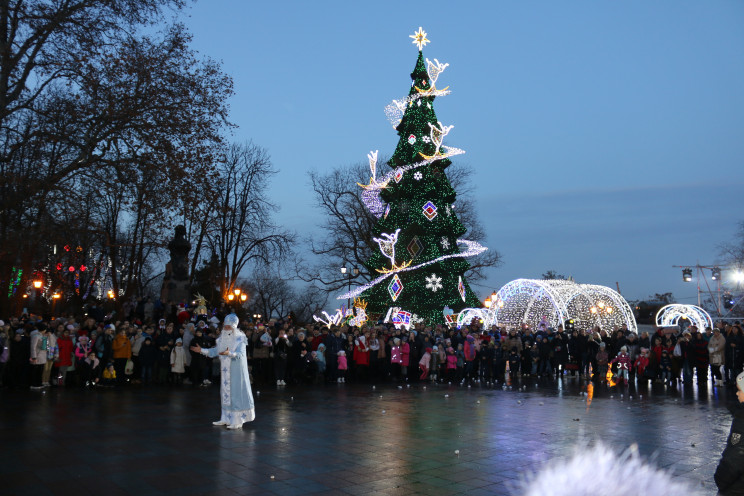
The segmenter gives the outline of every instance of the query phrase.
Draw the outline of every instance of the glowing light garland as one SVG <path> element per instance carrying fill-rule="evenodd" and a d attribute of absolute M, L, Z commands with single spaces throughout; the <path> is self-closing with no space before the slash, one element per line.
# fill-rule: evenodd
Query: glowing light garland
<path fill-rule="evenodd" d="M 415 270 L 451 258 L 465 258 L 477 255 L 487 250 L 487 248 L 474 241 L 459 239 L 456 243 L 465 245 L 466 249 L 460 253 L 444 255 L 439 257 L 414 266 L 409 266 L 380 276 L 366 284 L 358 287 L 350 292 L 337 296 L 337 299 L 345 299 L 357 297 L 366 290 L 378 284 L 394 274 L 398 272 L 405 272 Z"/>
<path fill-rule="evenodd" d="M 563 324 L 566 319 L 574 319 L 577 328 L 586 330 L 596 325 L 608 329 L 625 324 L 631 332 L 637 332 L 637 325 L 630 306 L 620 294 L 605 286 L 586 284 L 578 284 L 572 281 L 562 280 L 540 280 L 518 279 L 505 284 L 497 293 L 497 298 L 487 310 L 479 309 L 486 326 L 495 324 L 508 327 L 517 327 L 526 323 L 536 328 L 543 320 L 553 327 Z"/>
<path fill-rule="evenodd" d="M 440 156 L 428 158 L 422 161 L 398 168 L 386 174 L 378 184 L 386 184 L 391 180 L 400 172 L 400 178 L 401 180 L 405 172 L 425 166 L 442 159 L 466 153 L 465 151 L 457 148 L 442 145 L 441 149 L 446 150 Z M 367 208 L 375 217 L 380 218 L 384 213 L 387 205 L 380 197 L 380 191 L 383 187 L 370 187 L 363 190 L 361 197 L 363 202 Z M 449 206 L 448 208 L 448 216 L 449 214 Z"/>
<path fill-rule="evenodd" d="M 713 328 L 713 322 L 709 314 L 703 309 L 695 305 L 673 304 L 663 306 L 656 315 L 656 325 L 660 327 L 668 327 L 679 326 L 679 319 L 689 319 L 701 332 L 707 327 Z"/>

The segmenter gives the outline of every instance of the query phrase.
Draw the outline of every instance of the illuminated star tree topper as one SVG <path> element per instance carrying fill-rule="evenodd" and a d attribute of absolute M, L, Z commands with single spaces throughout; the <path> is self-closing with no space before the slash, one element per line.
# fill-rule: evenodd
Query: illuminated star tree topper
<path fill-rule="evenodd" d="M 422 47 L 431 41 L 426 38 L 427 34 L 420 26 L 417 33 L 416 31 L 413 35 L 408 36 L 414 40 L 412 43 L 417 45 L 419 51 L 422 51 Z"/>

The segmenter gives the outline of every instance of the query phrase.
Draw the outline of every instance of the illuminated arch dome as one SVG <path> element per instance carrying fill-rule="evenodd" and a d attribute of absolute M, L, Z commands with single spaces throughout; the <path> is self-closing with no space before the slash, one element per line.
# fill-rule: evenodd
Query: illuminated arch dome
<path fill-rule="evenodd" d="M 656 324 L 660 327 L 671 327 L 679 325 L 679 319 L 689 319 L 700 331 L 704 331 L 706 327 L 713 327 L 713 323 L 709 314 L 703 309 L 695 305 L 675 304 L 671 304 L 665 306 L 660 309 L 656 316 Z"/>
<path fill-rule="evenodd" d="M 637 332 L 637 325 L 630 306 L 620 294 L 605 286 L 575 283 L 567 280 L 543 280 L 517 279 L 506 284 L 498 291 L 496 300 L 487 311 L 485 320 L 488 325 L 493 324 L 510 328 L 528 324 L 534 329 L 542 322 L 555 328 L 568 319 L 574 319 L 576 329 L 588 329 L 596 325 L 607 330 L 625 324 L 630 331 Z"/>

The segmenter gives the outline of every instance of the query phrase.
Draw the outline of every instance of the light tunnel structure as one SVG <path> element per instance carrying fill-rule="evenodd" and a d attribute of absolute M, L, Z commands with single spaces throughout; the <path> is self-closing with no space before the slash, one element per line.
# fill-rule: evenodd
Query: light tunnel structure
<path fill-rule="evenodd" d="M 686 320 L 697 327 L 699 331 L 704 331 L 708 327 L 713 328 L 713 321 L 709 314 L 702 308 L 694 305 L 676 304 L 671 304 L 665 306 L 660 309 L 656 316 L 656 325 L 660 327 L 675 327 L 681 324 L 680 320 Z"/>
<path fill-rule="evenodd" d="M 624 298 L 617 292 L 605 286 L 588 284 L 580 284 L 567 280 L 549 280 L 517 279 L 506 284 L 497 293 L 496 301 L 487 309 L 481 310 L 481 316 L 487 326 L 495 324 L 502 327 L 515 328 L 527 323 L 535 330 L 541 324 L 556 328 L 568 319 L 573 319 L 576 328 L 585 330 L 597 326 L 608 331 L 626 324 L 629 331 L 637 333 L 637 325 L 633 312 Z"/>

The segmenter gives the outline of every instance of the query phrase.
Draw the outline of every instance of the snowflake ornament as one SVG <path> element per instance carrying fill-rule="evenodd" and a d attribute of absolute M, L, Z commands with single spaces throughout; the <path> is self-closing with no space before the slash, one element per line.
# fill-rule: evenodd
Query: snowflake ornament
<path fill-rule="evenodd" d="M 449 241 L 446 236 L 443 236 L 441 239 L 440 243 L 443 249 L 449 249 L 450 245 Z"/>
<path fill-rule="evenodd" d="M 431 276 L 425 278 L 427 283 L 425 287 L 433 292 L 437 292 L 438 290 L 443 288 L 442 282 L 442 278 L 437 276 L 435 273 L 432 273 Z"/>
<path fill-rule="evenodd" d="M 416 181 L 423 179 L 421 178 L 423 177 L 421 172 L 420 171 L 416 171 L 413 176 Z"/>
<path fill-rule="evenodd" d="M 430 137 L 428 136 L 423 136 L 422 139 L 425 143 L 430 143 L 431 141 Z"/>

